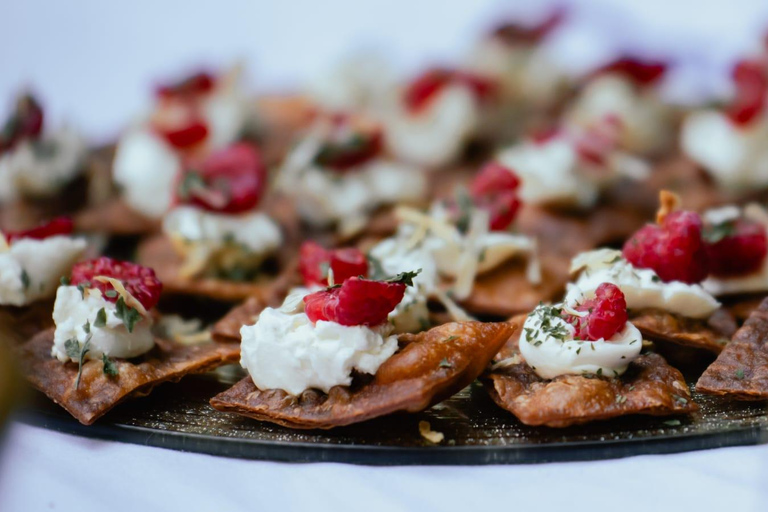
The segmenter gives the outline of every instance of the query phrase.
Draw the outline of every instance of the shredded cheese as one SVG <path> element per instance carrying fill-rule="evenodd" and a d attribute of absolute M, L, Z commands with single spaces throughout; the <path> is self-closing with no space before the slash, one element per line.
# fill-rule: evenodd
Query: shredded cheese
<path fill-rule="evenodd" d="M 476 319 L 467 313 L 454 301 L 450 297 L 444 290 L 439 290 L 439 289 L 434 292 L 434 297 L 444 306 L 451 317 L 454 321 L 461 322 L 472 321 Z"/>
<path fill-rule="evenodd" d="M 679 195 L 676 194 L 667 190 L 660 190 L 659 197 L 660 206 L 656 215 L 656 220 L 657 224 L 662 224 L 667 215 L 668 215 L 681 207 L 682 201 Z"/>
<path fill-rule="evenodd" d="M 444 439 L 444 435 L 443 433 L 431 430 L 431 426 L 429 422 L 425 421 L 420 421 L 418 426 L 420 434 L 423 438 L 432 443 L 437 444 L 441 443 Z"/>
<path fill-rule="evenodd" d="M 148 317 L 148 312 L 141 303 L 126 290 L 123 284 L 120 280 L 106 276 L 97 276 L 92 279 L 99 282 L 111 284 L 115 290 L 123 299 L 126 305 L 133 308 L 138 311 L 141 316 Z"/>

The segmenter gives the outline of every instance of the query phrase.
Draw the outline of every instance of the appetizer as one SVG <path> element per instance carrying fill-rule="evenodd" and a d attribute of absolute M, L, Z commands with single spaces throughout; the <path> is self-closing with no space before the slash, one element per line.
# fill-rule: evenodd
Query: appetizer
<path fill-rule="evenodd" d="M 628 319 L 624 294 L 615 284 L 604 283 L 597 287 L 594 297 L 583 302 L 539 306 L 526 317 L 517 317 L 510 322 L 518 328 L 509 343 L 501 352 L 501 358 L 484 377 L 487 390 L 498 405 L 511 412 L 525 425 L 561 427 L 632 414 L 669 415 L 689 413 L 697 409 L 681 373 L 667 364 L 661 356 L 652 353 L 642 354 L 642 334 Z"/>

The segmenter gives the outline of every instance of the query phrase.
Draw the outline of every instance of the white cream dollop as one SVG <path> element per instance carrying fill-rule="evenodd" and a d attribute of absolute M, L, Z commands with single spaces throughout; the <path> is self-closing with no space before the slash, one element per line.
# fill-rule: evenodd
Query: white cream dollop
<path fill-rule="evenodd" d="M 181 159 L 171 146 L 148 128 L 140 128 L 129 131 L 118 143 L 113 166 L 114 179 L 122 189 L 124 200 L 136 211 L 150 218 L 158 219 L 170 208 L 173 195 L 173 189 L 177 175 L 181 168 Z"/>
<path fill-rule="evenodd" d="M 0 200 L 8 200 L 24 196 L 49 196 L 54 195 L 83 171 L 86 152 L 86 144 L 80 135 L 68 126 L 42 136 L 39 140 L 30 141 L 24 140 L 19 145 L 0 157 Z"/>
<path fill-rule="evenodd" d="M 395 83 L 395 74 L 389 62 L 379 54 L 367 52 L 349 56 L 332 67 L 318 75 L 309 83 L 308 94 L 310 98 L 324 109 L 331 111 L 377 111 L 381 109 L 384 101 L 392 91 Z"/>
<path fill-rule="evenodd" d="M 117 317 L 115 303 L 106 300 L 98 289 L 93 288 L 85 290 L 84 294 L 75 286 L 60 286 L 57 291 L 53 312 L 53 319 L 56 326 L 51 354 L 62 362 L 78 360 L 67 355 L 66 342 L 71 339 L 77 339 L 81 349 L 87 340 L 90 339 L 89 350 L 85 355 L 86 359 L 101 359 L 102 355 L 118 358 L 127 358 L 136 357 L 152 349 L 155 343 L 151 330 L 151 318 L 142 318 L 134 325 L 133 332 L 128 332 L 123 320 Z M 106 314 L 106 324 L 101 327 L 94 326 L 97 316 L 102 307 Z"/>
<path fill-rule="evenodd" d="M 75 262 L 80 258 L 86 247 L 86 242 L 81 239 L 70 238 L 66 236 L 54 236 L 42 240 L 22 239 L 13 242 L 7 250 L 0 253 L 0 304 L 4 305 L 23 306 L 40 299 L 53 296 L 62 276 L 68 275 Z"/>
<path fill-rule="evenodd" d="M 618 332 L 608 340 L 603 339 L 592 341 L 575 340 L 575 327 L 554 312 L 556 308 L 562 308 L 562 304 L 554 306 L 539 305 L 528 317 L 524 323 L 519 343 L 520 352 L 525 361 L 541 378 L 552 379 L 560 375 L 575 374 L 594 374 L 609 377 L 621 376 L 627 369 L 629 364 L 639 355 L 642 348 L 642 336 L 639 330 L 629 322 Z"/>
<path fill-rule="evenodd" d="M 571 266 L 572 271 L 582 270 L 575 283 L 569 284 L 565 302 L 572 304 L 594 297 L 597 287 L 603 283 L 612 283 L 619 287 L 625 296 L 628 309 L 633 310 L 656 308 L 690 318 L 707 318 L 720 306 L 719 302 L 700 285 L 683 283 L 679 281 L 663 282 L 653 270 L 636 268 L 621 256 L 621 252 L 609 249 L 600 249 L 577 255 Z"/>
<path fill-rule="evenodd" d="M 743 191 L 754 187 L 763 188 L 768 186 L 768 143 L 768 116 L 746 126 L 741 127 L 734 124 L 725 114 L 715 111 L 700 111 L 687 116 L 682 128 L 681 141 L 684 152 L 697 163 L 704 167 L 709 174 L 722 186 L 735 191 Z"/>
<path fill-rule="evenodd" d="M 255 324 L 241 327 L 241 364 L 249 373 L 255 385 L 261 390 L 280 389 L 296 396 L 309 389 L 317 389 L 327 392 L 335 386 L 347 386 L 351 384 L 353 370 L 368 374 L 375 374 L 382 363 L 394 354 L 398 347 L 396 336 L 387 336 L 388 324 L 374 329 L 364 326 L 345 326 L 332 322 L 318 321 L 314 326 L 304 312 L 286 312 L 280 309 L 266 308 L 260 314 Z"/>
<path fill-rule="evenodd" d="M 449 163 L 457 158 L 470 138 L 478 128 L 480 120 L 480 110 L 478 102 L 470 88 L 459 85 L 449 85 L 444 88 L 425 106 L 423 111 L 414 114 L 409 112 L 404 105 L 394 105 L 387 109 L 384 116 L 384 122 L 386 129 L 386 141 L 389 148 L 398 158 L 431 168 L 436 168 Z"/>

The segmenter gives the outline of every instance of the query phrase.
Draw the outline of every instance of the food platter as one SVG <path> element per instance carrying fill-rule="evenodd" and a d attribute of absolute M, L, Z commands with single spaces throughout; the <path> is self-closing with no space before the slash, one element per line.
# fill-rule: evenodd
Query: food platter
<path fill-rule="evenodd" d="M 690 417 L 660 418 L 637 416 L 565 429 L 525 426 L 515 420 L 513 416 L 495 406 L 481 386 L 474 384 L 450 399 L 422 413 L 411 415 L 396 415 L 328 431 L 314 430 L 309 431 L 293 430 L 216 411 L 208 405 L 208 399 L 234 382 L 237 369 L 229 366 L 215 374 L 189 378 L 177 384 L 163 385 L 143 400 L 124 403 L 93 425 L 83 426 L 40 394 L 19 416 L 22 422 L 62 432 L 92 438 L 244 459 L 302 462 L 339 462 L 370 465 L 458 465 L 515 464 L 608 459 L 639 455 L 660 454 L 768 443 L 768 405 L 761 402 L 738 402 L 693 394 L 701 409 Z M 420 421 L 428 421 L 431 429 L 445 434 L 443 442 L 433 445 L 419 434 Z"/>

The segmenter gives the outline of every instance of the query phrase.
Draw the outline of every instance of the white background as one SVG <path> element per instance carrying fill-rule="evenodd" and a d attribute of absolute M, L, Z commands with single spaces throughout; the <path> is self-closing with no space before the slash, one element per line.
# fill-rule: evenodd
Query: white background
<path fill-rule="evenodd" d="M 329 464 L 301 465 L 233 460 L 71 437 L 21 425 L 12 425 L 0 462 L 0 511 L 7 512 L 49 510 L 107 511 L 142 510 L 232 511 L 237 510 L 489 510 L 493 503 L 505 510 L 697 510 L 768 511 L 768 446 L 727 449 L 670 456 L 639 457 L 605 462 L 496 467 L 441 467 L 369 468 Z M 26 85 L 39 92 L 54 122 L 66 119 L 96 139 L 110 140 L 147 101 L 151 83 L 201 64 L 224 65 L 239 60 L 246 62 L 254 91 L 294 89 L 350 50 L 368 47 L 384 49 L 404 73 L 428 62 L 448 62 L 461 56 L 471 37 L 489 24 L 493 14 L 552 2 L 516 2 L 511 4 L 485 0 L 319 0 L 221 1 L 211 2 L 0 0 L 0 113 L 6 110 L 13 92 Z M 553 42 L 556 53 L 575 73 L 617 51 L 630 50 L 671 58 L 681 79 L 670 95 L 683 100 L 723 92 L 730 60 L 751 47 L 768 20 L 768 0 L 695 1 L 691 0 L 575 0 L 574 25 Z"/>

